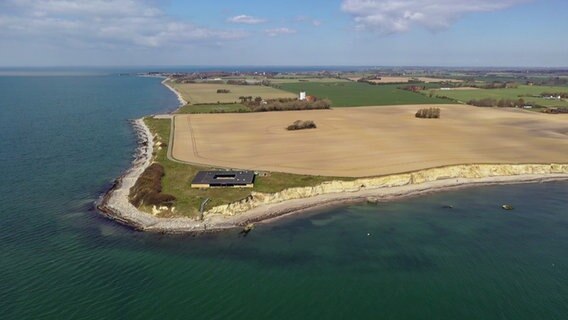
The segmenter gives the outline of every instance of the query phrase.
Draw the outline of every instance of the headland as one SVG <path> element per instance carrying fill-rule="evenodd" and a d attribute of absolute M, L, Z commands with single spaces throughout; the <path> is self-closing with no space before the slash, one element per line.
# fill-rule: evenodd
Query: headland
<path fill-rule="evenodd" d="M 499 184 L 528 183 L 568 180 L 568 145 L 565 115 L 551 115 L 523 110 L 523 108 L 480 108 L 453 103 L 416 103 L 388 106 L 353 108 L 314 108 L 308 104 L 295 104 L 279 85 L 248 90 L 283 97 L 276 100 L 251 99 L 245 96 L 228 98 L 226 93 L 267 84 L 234 83 L 232 79 L 216 85 L 223 88 L 211 93 L 211 83 L 201 88 L 200 83 L 190 82 L 184 91 L 184 82 L 169 77 L 161 83 L 178 96 L 180 108 L 171 115 L 144 118 L 133 122 L 139 141 L 138 155 L 131 168 L 116 182 L 98 206 L 106 216 L 138 230 L 165 233 L 203 233 L 236 228 L 286 215 L 333 206 L 365 202 L 373 203 L 459 188 Z M 192 190 L 189 183 L 196 173 L 205 169 L 244 169 L 256 171 L 257 179 L 254 189 L 222 189 Z M 135 207 L 132 203 L 134 187 L 141 176 L 154 162 L 163 168 L 163 177 L 158 181 L 159 191 L 176 200 L 163 205 L 147 202 Z M 297 119 L 314 121 L 318 128 L 312 130 L 287 131 L 285 126 Z M 413 115 L 419 108 L 435 107 L 441 110 L 442 119 L 419 119 Z M 213 99 L 212 97 L 241 100 L 189 105 L 188 101 Z M 353 82 L 342 78 L 337 83 L 320 80 L 320 85 L 341 87 Z M 292 105 L 304 111 L 264 112 L 286 110 Z M 425 99 L 421 93 L 412 93 L 417 100 Z M 194 97 L 190 96 L 196 88 L 204 89 Z M 457 86 L 468 85 L 459 80 L 450 84 Z M 372 82 L 362 86 L 382 87 Z M 280 103 L 276 109 L 271 109 L 273 102 Z"/>

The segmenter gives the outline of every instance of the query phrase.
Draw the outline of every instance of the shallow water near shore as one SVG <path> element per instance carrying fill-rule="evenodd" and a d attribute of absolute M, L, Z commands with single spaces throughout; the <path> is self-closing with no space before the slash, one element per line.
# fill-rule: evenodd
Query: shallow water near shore
<path fill-rule="evenodd" d="M 92 204 L 129 165 L 136 146 L 135 136 L 127 120 L 176 108 L 177 97 L 160 84 L 160 79 L 110 76 L 85 77 L 0 77 L 0 236 L 0 317 L 7 319 L 107 319 L 111 318 L 272 319 L 315 318 L 330 319 L 361 318 L 410 319 L 565 319 L 568 307 L 568 182 L 470 188 L 374 205 L 359 205 L 285 217 L 259 226 L 245 238 L 234 231 L 198 236 L 170 236 L 138 233 L 99 216 Z M 515 211 L 504 211 L 499 207 L 506 202 L 514 205 Z"/>

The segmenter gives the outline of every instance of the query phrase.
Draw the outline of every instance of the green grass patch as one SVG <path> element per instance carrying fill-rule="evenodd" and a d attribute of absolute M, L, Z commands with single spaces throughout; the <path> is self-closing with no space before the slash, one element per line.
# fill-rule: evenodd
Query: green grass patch
<path fill-rule="evenodd" d="M 331 100 L 334 107 L 378 106 L 385 105 L 427 104 L 448 104 L 453 102 L 445 99 L 441 99 L 399 89 L 398 88 L 402 86 L 412 85 L 411 84 L 375 85 L 353 82 L 330 82 L 328 83 L 306 82 L 300 83 L 287 83 L 279 84 L 278 88 L 295 93 L 302 91 L 306 91 L 308 95 L 313 95 L 321 99 L 325 98 Z M 418 84 L 422 86 L 433 87 L 437 85 L 422 84 Z"/>
<path fill-rule="evenodd" d="M 160 150 L 154 148 L 155 160 L 163 166 L 165 174 L 162 180 L 162 193 L 170 194 L 176 197 L 176 215 L 181 216 L 195 217 L 199 216 L 199 209 L 201 204 L 206 198 L 210 199 L 206 209 L 220 205 L 235 202 L 245 198 L 250 195 L 252 191 L 271 193 L 294 187 L 314 186 L 326 181 L 335 180 L 355 180 L 351 178 L 329 177 L 290 174 L 273 172 L 264 177 L 256 176 L 255 185 L 253 189 L 227 188 L 195 189 L 189 186 L 198 171 L 212 169 L 172 161 L 167 158 L 167 146 Z M 153 134 L 157 135 L 157 140 L 163 143 L 168 143 L 170 134 L 171 126 L 170 120 L 162 119 L 145 118 L 145 122 Z"/>
<path fill-rule="evenodd" d="M 212 113 L 233 113 L 250 112 L 250 109 L 242 104 L 236 103 L 238 104 L 213 104 L 193 105 L 189 104 L 184 106 L 179 109 L 176 113 L 181 114 L 189 114 Z"/>
<path fill-rule="evenodd" d="M 471 100 L 478 100 L 486 98 L 492 98 L 497 100 L 504 99 L 517 100 L 521 98 L 526 102 L 524 103 L 534 105 L 536 104 L 548 107 L 568 106 L 568 102 L 560 100 L 549 100 L 538 97 L 545 92 L 552 92 L 559 93 L 564 92 L 568 93 L 568 87 L 536 86 L 521 85 L 516 88 L 494 89 L 461 90 L 452 90 L 446 91 L 438 90 L 434 90 L 434 95 L 446 96 L 464 103 L 466 103 Z M 429 94 L 429 90 L 424 92 L 425 94 Z"/>

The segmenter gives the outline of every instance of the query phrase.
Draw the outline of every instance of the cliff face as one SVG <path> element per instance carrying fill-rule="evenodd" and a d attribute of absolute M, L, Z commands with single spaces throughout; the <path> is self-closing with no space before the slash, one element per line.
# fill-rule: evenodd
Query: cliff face
<path fill-rule="evenodd" d="M 407 185 L 417 185 L 434 181 L 456 179 L 477 179 L 495 177 L 504 177 L 522 175 L 535 175 L 568 174 L 568 164 L 530 164 L 508 165 L 480 164 L 482 165 L 460 165 L 429 169 L 408 173 L 372 178 L 365 178 L 349 181 L 329 181 L 313 187 L 305 187 L 291 188 L 272 194 L 255 192 L 245 199 L 231 204 L 218 206 L 209 210 L 204 214 L 220 214 L 226 216 L 232 216 L 240 214 L 263 205 L 274 204 L 290 200 L 308 198 L 320 195 L 338 193 L 353 192 L 390 187 L 395 187 Z"/>

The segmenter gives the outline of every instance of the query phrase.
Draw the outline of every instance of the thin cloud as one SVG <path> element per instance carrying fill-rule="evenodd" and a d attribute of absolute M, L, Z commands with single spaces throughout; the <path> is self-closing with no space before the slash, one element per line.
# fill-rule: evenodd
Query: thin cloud
<path fill-rule="evenodd" d="M 235 16 L 228 19 L 228 22 L 232 23 L 241 24 L 252 24 L 250 25 L 265 23 L 266 21 L 265 19 L 257 18 L 252 16 L 246 15 L 237 15 L 239 16 Z"/>
<path fill-rule="evenodd" d="M 311 24 L 312 26 L 317 27 L 321 26 L 322 25 L 322 21 L 320 20 L 311 18 L 307 16 L 299 16 L 294 19 L 298 22 Z"/>
<path fill-rule="evenodd" d="M 358 29 L 378 31 L 385 34 L 405 32 L 415 27 L 423 27 L 432 30 L 436 30 L 448 28 L 465 14 L 483 12 L 490 12 L 504 9 L 531 0 L 342 0 L 342 10 L 352 16 Z"/>
<path fill-rule="evenodd" d="M 266 29 L 265 32 L 268 36 L 272 37 L 276 37 L 276 36 L 293 34 L 297 33 L 297 31 L 293 29 L 287 28 L 283 27 L 285 28 L 278 28 L 270 29 Z"/>
<path fill-rule="evenodd" d="M 167 15 L 151 1 L 117 0 L 113 1 L 98 0 L 86 1 L 54 0 L 50 1 L 32 0 L 9 0 L 0 4 L 0 37 L 26 37 L 30 40 L 46 40 L 63 46 L 81 43 L 92 45 L 111 46 L 160 47 L 188 45 L 194 43 L 218 43 L 222 41 L 242 38 L 248 35 L 244 32 L 239 30 L 220 30 L 197 26 L 189 22 L 175 19 Z"/>

